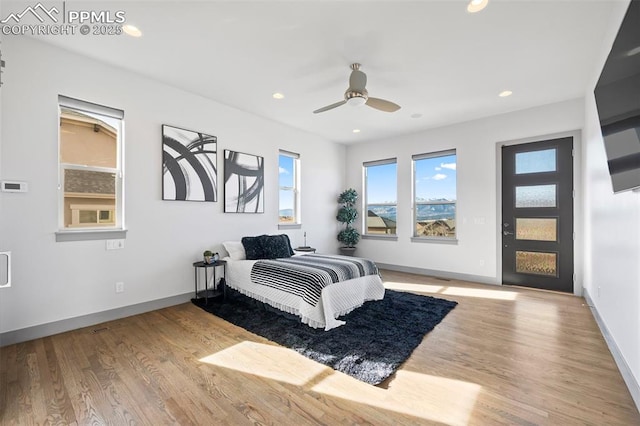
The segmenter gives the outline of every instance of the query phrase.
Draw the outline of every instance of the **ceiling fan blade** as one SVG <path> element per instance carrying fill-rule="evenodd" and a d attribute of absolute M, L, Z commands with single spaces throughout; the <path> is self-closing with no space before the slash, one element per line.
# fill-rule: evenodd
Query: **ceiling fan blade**
<path fill-rule="evenodd" d="M 356 69 L 352 71 L 349 80 L 349 90 L 358 92 L 362 93 L 365 89 L 367 81 L 367 78 L 365 73 Z"/>
<path fill-rule="evenodd" d="M 343 100 L 336 103 L 320 108 L 312 112 L 315 114 L 315 113 L 319 113 L 327 111 L 345 104 L 347 100 Z"/>
<path fill-rule="evenodd" d="M 401 108 L 400 106 L 390 101 L 382 99 L 369 97 L 366 103 L 366 105 L 384 112 L 394 112 Z"/>

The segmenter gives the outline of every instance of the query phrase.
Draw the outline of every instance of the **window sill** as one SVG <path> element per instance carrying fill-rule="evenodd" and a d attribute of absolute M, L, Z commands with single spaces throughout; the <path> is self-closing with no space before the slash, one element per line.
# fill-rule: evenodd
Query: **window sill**
<path fill-rule="evenodd" d="M 278 224 L 278 229 L 300 229 L 302 228 L 302 224 Z"/>
<path fill-rule="evenodd" d="M 379 240 L 393 241 L 397 241 L 398 239 L 397 235 L 379 235 L 367 234 L 363 234 L 361 237 L 362 239 Z"/>
<path fill-rule="evenodd" d="M 97 230 L 93 229 L 91 230 L 71 230 L 59 231 L 55 233 L 56 242 L 80 241 L 97 240 L 120 239 L 125 239 L 127 231 L 126 229 L 119 229 Z"/>
<path fill-rule="evenodd" d="M 417 237 L 413 236 L 415 237 L 411 237 L 411 242 L 425 243 L 446 244 L 458 245 L 458 241 L 456 238 L 436 237 Z"/>

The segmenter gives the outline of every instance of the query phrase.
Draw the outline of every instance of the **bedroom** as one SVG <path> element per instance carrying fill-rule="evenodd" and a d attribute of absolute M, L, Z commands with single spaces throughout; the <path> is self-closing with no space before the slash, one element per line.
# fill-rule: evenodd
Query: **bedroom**
<path fill-rule="evenodd" d="M 361 188 L 362 162 L 398 157 L 399 182 L 411 180 L 407 166 L 413 154 L 457 148 L 460 210 L 468 222 L 457 245 L 412 244 L 407 237 L 392 241 L 362 240 L 358 246 L 360 254 L 388 266 L 399 265 L 489 284 L 497 282 L 498 244 L 495 226 L 498 220 L 496 142 L 529 141 L 541 137 L 581 132 L 576 187 L 582 217 L 577 222 L 577 280 L 588 292 L 629 370 L 637 392 L 640 370 L 640 300 L 638 260 L 640 253 L 636 239 L 613 240 L 616 235 L 638 235 L 639 193 L 611 194 L 592 90 L 624 12 L 624 1 L 602 5 L 607 20 L 593 36 L 593 60 L 582 92 L 515 111 L 508 110 L 470 120 L 462 116 L 455 121 L 394 138 L 393 145 L 383 139 L 362 144 L 334 143 L 332 139 L 288 126 L 199 95 L 199 89 L 188 90 L 106 63 L 88 55 L 73 54 L 61 39 L 57 46 L 27 37 L 2 35 L 2 59 L 7 62 L 2 74 L 2 143 L 0 153 L 0 178 L 29 182 L 28 194 L 1 193 L 0 251 L 12 251 L 12 287 L 0 289 L 0 336 L 3 345 L 41 335 L 49 328 L 55 332 L 112 319 L 108 313 L 125 314 L 188 301 L 193 283 L 191 263 L 200 257 L 202 249 L 215 243 L 261 233 L 278 233 L 277 157 L 280 149 L 300 154 L 302 161 L 302 228 L 288 231 L 294 245 L 302 245 L 304 231 L 309 244 L 324 252 L 336 252 L 335 195 L 347 187 Z M 123 109 L 126 115 L 126 226 L 128 230 L 123 250 L 105 250 L 104 241 L 54 242 L 57 229 L 57 150 L 55 126 L 59 93 Z M 222 203 L 192 203 L 161 201 L 161 124 L 171 124 L 216 135 L 221 147 L 262 155 L 266 163 L 265 214 L 256 215 L 222 214 Z M 313 121 L 311 110 L 340 99 L 351 58 L 342 57 L 343 51 L 328 47 L 310 56 L 305 68 L 293 70 L 312 77 L 324 60 L 331 60 L 331 72 L 317 75 L 316 97 L 303 109 Z M 155 67 L 166 67 L 177 79 L 183 74 L 181 62 L 173 60 L 172 53 L 190 42 L 181 36 L 195 11 L 185 9 L 170 28 L 176 39 L 162 51 L 145 58 Z M 266 49 L 233 65 L 260 73 L 261 64 L 269 59 Z M 274 110 L 280 108 L 270 95 L 279 88 L 265 87 L 250 99 Z M 362 60 L 373 91 L 375 79 L 389 79 L 384 70 Z M 243 44 L 251 45 L 256 36 L 240 32 L 234 33 Z M 409 185 L 399 185 L 398 199 L 410 200 Z M 369 33 L 366 21 L 355 26 L 353 32 Z M 124 293 L 115 293 L 114 284 L 124 282 Z M 337 92 L 323 82 L 336 79 Z M 7 15 L 9 3 L 2 3 L 0 13 Z M 394 98 L 393 91 L 374 95 Z M 587 15 L 598 22 L 601 17 L 594 13 Z M 361 52 L 373 58 L 379 52 Z M 292 71 L 273 66 L 283 74 Z"/>

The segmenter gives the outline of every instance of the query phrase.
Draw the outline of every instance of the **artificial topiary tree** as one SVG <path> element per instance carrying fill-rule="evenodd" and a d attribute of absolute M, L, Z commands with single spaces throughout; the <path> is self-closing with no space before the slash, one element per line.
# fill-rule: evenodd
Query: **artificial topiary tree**
<path fill-rule="evenodd" d="M 345 224 L 345 229 L 341 230 L 337 236 L 337 238 L 345 247 L 354 248 L 360 238 L 360 233 L 351 225 L 356 221 L 358 214 L 355 207 L 358 197 L 356 190 L 352 188 L 349 188 L 341 193 L 338 198 L 338 203 L 341 205 L 338 211 L 336 218 L 338 221 Z"/>

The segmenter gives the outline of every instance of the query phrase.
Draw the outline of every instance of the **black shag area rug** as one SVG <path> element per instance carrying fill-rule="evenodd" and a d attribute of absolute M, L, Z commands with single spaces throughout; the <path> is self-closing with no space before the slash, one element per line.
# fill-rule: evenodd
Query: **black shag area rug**
<path fill-rule="evenodd" d="M 395 372 L 421 342 L 424 336 L 430 331 L 456 306 L 457 302 L 386 289 L 384 300 L 366 302 L 363 306 L 340 318 L 346 324 L 328 331 L 313 328 L 301 323 L 298 317 L 283 313 L 234 291 L 228 291 L 227 301 L 215 300 L 206 305 L 203 299 L 191 300 L 199 307 L 229 322 L 286 347 L 290 348 L 307 357 L 372 385 L 379 384 Z"/>

